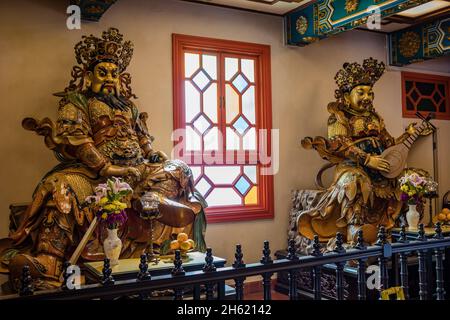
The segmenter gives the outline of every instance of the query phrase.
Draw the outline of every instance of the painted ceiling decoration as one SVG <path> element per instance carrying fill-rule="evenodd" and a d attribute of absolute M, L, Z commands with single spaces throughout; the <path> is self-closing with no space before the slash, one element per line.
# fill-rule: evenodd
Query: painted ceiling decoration
<path fill-rule="evenodd" d="M 394 32 L 389 35 L 390 64 L 400 66 L 412 63 L 430 59 L 446 55 L 450 55 L 450 17 L 446 17 L 431 22 L 418 25 L 409 28 Z"/>
<path fill-rule="evenodd" d="M 93 21 L 98 22 L 102 16 L 117 0 L 71 0 L 70 3 L 79 6 L 81 10 L 81 16 L 82 20 L 89 21 Z"/>
<path fill-rule="evenodd" d="M 288 45 L 294 45 L 303 46 L 325 38 L 329 36 L 347 31 L 363 25 L 367 24 L 369 17 L 373 12 L 373 8 L 379 9 L 379 14 L 384 18 L 431 1 L 429 0 L 319 0 L 304 7 L 289 13 L 285 17 L 286 37 Z"/>

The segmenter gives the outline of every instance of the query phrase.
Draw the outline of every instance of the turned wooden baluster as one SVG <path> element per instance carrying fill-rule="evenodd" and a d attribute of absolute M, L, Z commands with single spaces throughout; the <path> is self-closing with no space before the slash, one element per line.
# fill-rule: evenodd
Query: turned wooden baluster
<path fill-rule="evenodd" d="M 289 283 L 289 296 L 290 300 L 297 300 L 297 272 L 294 268 L 289 271 L 288 279 Z M 296 253 L 295 243 L 295 239 L 290 239 L 288 243 L 288 254 L 286 258 L 287 259 L 292 261 L 296 261 L 299 259 Z"/>
<path fill-rule="evenodd" d="M 321 300 L 321 266 L 314 266 L 313 269 L 313 283 L 314 299 L 317 300 Z M 313 256 L 318 257 L 323 255 L 321 249 L 321 245 L 319 241 L 319 236 L 315 234 L 313 241 L 313 250 L 311 254 Z"/>
<path fill-rule="evenodd" d="M 174 263 L 174 267 L 171 271 L 171 273 L 173 277 L 185 275 L 185 271 L 182 265 L 182 262 L 180 250 L 176 250 L 175 253 Z M 183 300 L 183 288 L 178 287 L 174 289 L 174 300 Z"/>
<path fill-rule="evenodd" d="M 236 269 L 239 268 L 245 268 L 246 265 L 243 260 L 243 256 L 242 249 L 240 244 L 236 244 L 235 260 L 232 266 L 232 267 Z M 234 279 L 235 281 L 236 296 L 236 300 L 243 300 L 244 298 L 244 283 L 245 277 L 239 277 Z"/>
<path fill-rule="evenodd" d="M 31 276 L 30 269 L 28 265 L 25 265 L 22 270 L 20 281 L 19 295 L 22 296 L 26 296 L 33 295 L 34 291 L 33 282 L 33 280 Z"/>
<path fill-rule="evenodd" d="M 207 273 L 212 272 L 216 272 L 216 268 L 214 264 L 213 263 L 214 259 L 212 253 L 212 249 L 208 247 L 206 250 L 205 263 L 205 264 L 202 269 L 203 272 Z M 214 299 L 214 284 L 212 283 L 206 283 L 205 288 L 206 286 L 206 300 L 210 300 Z"/>
<path fill-rule="evenodd" d="M 419 294 L 420 300 L 426 300 L 428 296 L 427 283 L 427 279 L 426 256 L 426 250 L 418 250 L 419 270 L 418 268 L 419 278 Z M 425 236 L 424 225 L 421 223 L 419 226 L 418 234 L 417 239 L 419 241 L 427 241 L 427 238 Z"/>
<path fill-rule="evenodd" d="M 366 271 L 366 259 L 358 259 L 357 279 L 358 289 L 358 300 L 366 300 L 366 286 L 367 286 L 365 273 Z M 366 250 L 367 248 L 364 243 L 363 235 L 363 231 L 359 230 L 357 234 L 357 242 L 354 248 L 360 250 Z"/>
<path fill-rule="evenodd" d="M 437 248 L 433 251 L 435 251 L 436 265 L 436 282 L 437 286 L 436 291 L 437 300 L 445 300 L 445 295 L 446 293 L 444 287 L 443 270 L 444 272 L 443 259 L 443 255 L 444 251 L 443 248 Z M 443 239 L 442 231 L 440 222 L 437 222 L 435 226 L 435 233 L 434 238 L 437 239 Z"/>
<path fill-rule="evenodd" d="M 263 276 L 263 282 L 264 300 L 271 300 L 271 277 L 274 273 L 265 273 L 261 276 Z M 273 261 L 270 255 L 271 253 L 269 242 L 268 240 L 264 241 L 263 255 L 260 261 L 260 263 L 265 265 L 269 264 L 273 264 Z"/>
<path fill-rule="evenodd" d="M 151 280 L 151 276 L 148 270 L 148 263 L 147 256 L 146 254 L 142 254 L 140 257 L 139 272 L 137 276 L 137 279 L 141 281 L 147 280 Z"/>
<path fill-rule="evenodd" d="M 336 299 L 339 300 L 344 300 L 343 273 L 345 262 L 337 262 L 335 263 L 336 267 Z M 335 253 L 341 254 L 346 252 L 345 248 L 343 246 L 343 236 L 339 231 L 336 235 L 336 246 L 334 250 Z"/>
<path fill-rule="evenodd" d="M 112 276 L 112 269 L 110 266 L 110 259 L 106 258 L 104 260 L 102 272 L 102 276 L 101 283 L 104 285 L 113 285 L 115 282 L 114 278 Z"/>
<path fill-rule="evenodd" d="M 409 292 L 408 271 L 408 266 L 407 261 L 408 253 L 406 252 L 401 252 L 400 255 L 400 275 L 401 287 L 403 290 L 405 298 L 407 301 L 409 298 Z M 400 237 L 398 241 L 399 242 L 403 243 L 407 243 L 409 242 L 407 239 L 406 233 L 406 229 L 405 225 L 401 225 Z"/>
<path fill-rule="evenodd" d="M 384 251 L 383 254 L 378 258 L 380 271 L 379 276 L 380 274 L 380 282 L 381 286 L 380 290 L 385 290 L 389 288 L 389 282 L 387 270 L 387 257 L 384 256 Z M 378 232 L 376 245 L 383 246 L 388 245 L 387 240 L 386 231 L 384 226 L 380 226 Z"/>

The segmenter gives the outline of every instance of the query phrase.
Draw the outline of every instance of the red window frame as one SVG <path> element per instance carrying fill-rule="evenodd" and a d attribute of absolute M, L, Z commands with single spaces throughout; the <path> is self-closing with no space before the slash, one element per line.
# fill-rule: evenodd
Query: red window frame
<path fill-rule="evenodd" d="M 266 155 L 271 156 L 271 146 L 270 131 L 272 127 L 271 88 L 271 77 L 270 46 L 258 44 L 178 34 L 172 34 L 173 64 L 173 121 L 174 129 L 185 128 L 184 71 L 184 53 L 192 51 L 199 52 L 206 52 L 229 56 L 235 55 L 246 56 L 256 61 L 255 70 L 255 80 L 258 84 L 256 96 L 256 123 L 257 129 L 264 129 L 268 130 Z M 273 182 L 273 175 L 258 175 L 258 204 L 252 205 L 219 206 L 205 209 L 209 223 L 220 222 L 241 221 L 261 219 L 270 219 L 274 217 Z M 225 99 L 225 82 L 218 79 L 221 95 L 220 99 Z M 220 68 L 219 74 L 223 74 L 224 68 L 222 61 L 218 61 Z M 251 151 L 245 151 L 245 160 L 251 156 Z M 225 119 L 218 126 L 225 127 Z M 233 153 L 237 156 L 237 151 L 224 151 Z M 176 146 L 181 141 L 173 141 Z M 265 165 L 257 164 L 261 168 Z M 222 114 L 225 108 L 221 108 Z M 257 152 L 260 146 L 257 145 Z"/>
<path fill-rule="evenodd" d="M 406 72 L 401 72 L 402 94 L 402 114 L 404 118 L 416 118 L 417 106 L 419 102 L 421 97 L 428 98 L 432 97 L 437 92 L 436 87 L 433 92 L 428 96 L 421 94 L 420 90 L 415 90 L 415 82 L 432 83 L 436 86 L 440 84 L 444 85 L 444 90 L 445 96 L 443 97 L 444 101 L 445 108 L 445 112 L 434 112 L 435 118 L 443 120 L 450 120 L 450 77 L 435 75 L 418 73 Z M 406 86 L 406 81 L 413 81 L 413 87 L 407 93 Z M 410 99 L 410 103 L 414 103 L 414 110 L 408 110 L 407 105 L 407 99 Z M 418 94 L 418 99 L 415 99 L 411 96 L 414 91 L 417 96 Z"/>

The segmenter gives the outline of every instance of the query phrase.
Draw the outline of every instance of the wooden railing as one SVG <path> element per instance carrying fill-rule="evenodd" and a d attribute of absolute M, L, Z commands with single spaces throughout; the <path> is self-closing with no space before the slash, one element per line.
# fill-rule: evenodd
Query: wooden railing
<path fill-rule="evenodd" d="M 289 273 L 289 298 L 296 301 L 299 297 L 296 279 L 298 270 L 302 268 L 312 268 L 314 299 L 321 299 L 321 271 L 324 265 L 331 264 L 336 265 L 336 299 L 341 300 L 345 298 L 343 292 L 344 266 L 349 261 L 357 261 L 357 296 L 359 300 L 365 300 L 367 296 L 366 261 L 370 258 L 378 260 L 381 289 L 388 289 L 389 283 L 387 264 L 392 258 L 399 256 L 400 285 L 406 297 L 409 298 L 407 255 L 417 252 L 419 273 L 419 299 L 426 300 L 429 296 L 427 290 L 430 279 L 429 275 L 434 270 L 427 270 L 426 255 L 431 253 L 435 260 L 435 279 L 436 288 L 434 293 L 437 300 L 445 300 L 444 279 L 444 249 L 450 246 L 450 237 L 444 237 L 439 222 L 435 228 L 435 235 L 430 238 L 425 237 L 423 225 L 419 227 L 417 240 L 408 241 L 403 227 L 399 240 L 395 243 L 388 243 L 384 227 L 380 227 L 376 245 L 366 247 L 363 242 L 363 233 L 359 231 L 357 244 L 349 249 L 344 249 L 343 236 L 339 232 L 336 236 L 336 248 L 333 252 L 323 253 L 318 237 L 314 238 L 311 256 L 297 256 L 294 240 L 289 241 L 287 259 L 272 260 L 268 241 L 264 241 L 263 254 L 259 263 L 244 264 L 241 245 L 236 245 L 235 262 L 229 267 L 216 268 L 213 263 L 212 249 L 208 248 L 205 258 L 205 264 L 202 271 L 184 272 L 179 250 L 175 253 L 174 266 L 170 274 L 152 277 L 149 273 L 145 255 L 141 256 L 141 261 L 136 279 L 116 281 L 112 278 L 108 259 L 104 263 L 102 282 L 98 284 L 82 285 L 79 289 L 69 290 L 65 285 L 55 290 L 33 292 L 29 270 L 25 267 L 19 294 L 1 296 L 0 300 L 9 300 L 13 299 L 34 300 L 50 299 L 59 300 L 84 299 L 107 299 L 136 296 L 142 299 L 148 299 L 150 292 L 165 289 L 173 289 L 173 299 L 178 300 L 183 299 L 185 288 L 194 288 L 193 299 L 197 300 L 201 298 L 199 287 L 203 287 L 205 299 L 224 299 L 224 292 L 220 290 L 216 296 L 214 288 L 215 284 L 228 280 L 235 280 L 235 299 L 240 300 L 244 299 L 244 282 L 247 277 L 261 275 L 265 300 L 271 300 L 271 282 L 273 273 L 285 271 Z M 71 275 L 65 275 L 66 279 Z"/>

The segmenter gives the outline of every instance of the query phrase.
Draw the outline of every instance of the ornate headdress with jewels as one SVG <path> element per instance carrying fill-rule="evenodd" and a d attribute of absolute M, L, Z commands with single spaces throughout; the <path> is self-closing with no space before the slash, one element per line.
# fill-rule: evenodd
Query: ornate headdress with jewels
<path fill-rule="evenodd" d="M 129 41 L 123 41 L 123 35 L 119 33 L 119 29 L 112 27 L 103 32 L 101 39 L 92 35 L 88 36 L 83 36 L 81 41 L 75 45 L 75 51 L 76 59 L 79 65 L 74 66 L 71 73 L 72 79 L 63 92 L 76 91 L 84 91 L 86 87 L 85 77 L 87 72 L 98 63 L 104 61 L 113 62 L 118 66 L 120 74 L 121 90 L 120 94 L 127 98 L 136 97 L 132 92 L 131 85 L 131 77 L 129 73 L 124 72 L 130 63 L 133 53 L 133 44 Z M 57 93 L 56 96 L 64 96 L 65 93 Z"/>
<path fill-rule="evenodd" d="M 119 33 L 119 30 L 115 28 L 109 28 L 108 30 L 103 32 L 101 39 L 92 35 L 82 37 L 82 41 L 76 44 L 75 49 L 76 58 L 78 63 L 83 65 L 85 69 L 89 69 L 98 62 L 107 61 L 117 64 L 120 72 L 123 72 L 129 64 L 131 60 L 133 52 L 133 44 L 129 41 L 123 42 L 123 35 Z"/>
<path fill-rule="evenodd" d="M 344 92 L 348 92 L 352 90 L 355 86 L 360 85 L 374 85 L 377 80 L 383 75 L 385 69 L 385 65 L 383 62 L 377 63 L 379 62 L 371 57 L 364 60 L 362 65 L 355 62 L 353 63 L 344 63 L 343 69 L 339 70 L 334 78 L 339 89 L 336 92 L 336 98 L 341 98 Z"/>

